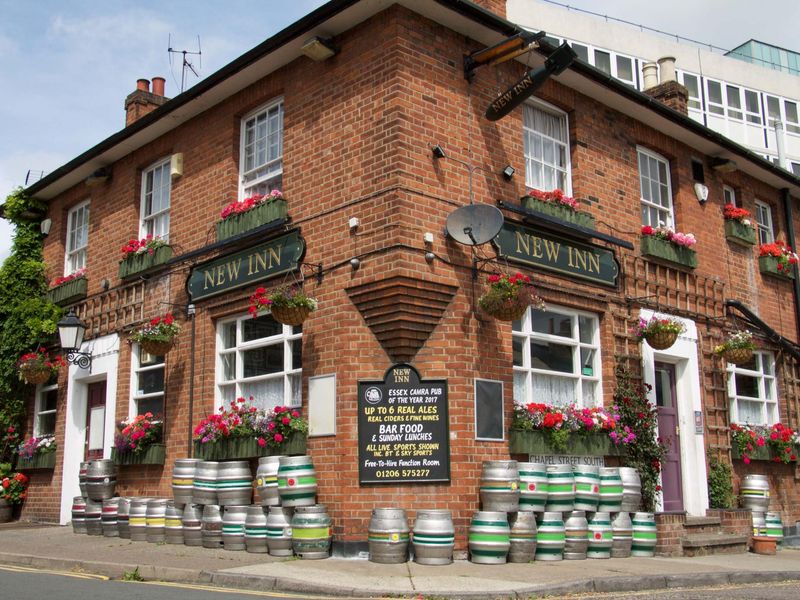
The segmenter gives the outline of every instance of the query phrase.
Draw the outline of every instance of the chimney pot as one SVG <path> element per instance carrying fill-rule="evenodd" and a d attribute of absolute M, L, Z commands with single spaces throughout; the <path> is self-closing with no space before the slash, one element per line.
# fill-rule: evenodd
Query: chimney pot
<path fill-rule="evenodd" d="M 165 96 L 165 78 L 161 77 L 152 77 L 152 93 L 158 96 Z"/>
<path fill-rule="evenodd" d="M 676 81 L 675 58 L 671 56 L 666 56 L 659 59 L 658 63 L 660 70 L 660 83 L 664 83 L 674 81 Z"/>
<path fill-rule="evenodd" d="M 140 90 L 149 92 L 150 88 L 150 81 L 147 79 L 142 78 L 137 80 L 137 89 Z"/>
<path fill-rule="evenodd" d="M 657 71 L 658 67 L 657 63 L 653 62 L 647 62 L 642 66 L 643 78 L 643 89 L 647 90 L 657 86 L 658 84 L 658 75 Z"/>

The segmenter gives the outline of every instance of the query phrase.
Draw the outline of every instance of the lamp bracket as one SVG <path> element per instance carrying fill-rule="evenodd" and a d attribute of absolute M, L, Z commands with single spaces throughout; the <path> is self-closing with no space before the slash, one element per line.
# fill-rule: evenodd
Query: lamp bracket
<path fill-rule="evenodd" d="M 88 369 L 91 373 L 92 354 L 75 350 L 67 350 L 65 357 L 68 363 L 74 364 L 82 369 Z"/>

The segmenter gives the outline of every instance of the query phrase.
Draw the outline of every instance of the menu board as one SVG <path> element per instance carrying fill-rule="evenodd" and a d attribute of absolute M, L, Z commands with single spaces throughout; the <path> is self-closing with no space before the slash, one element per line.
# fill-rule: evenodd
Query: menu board
<path fill-rule="evenodd" d="M 422 380 L 415 368 L 407 364 L 398 364 L 389 368 L 382 381 L 363 381 L 358 384 L 359 483 L 438 482 L 450 480 L 447 380 Z"/>

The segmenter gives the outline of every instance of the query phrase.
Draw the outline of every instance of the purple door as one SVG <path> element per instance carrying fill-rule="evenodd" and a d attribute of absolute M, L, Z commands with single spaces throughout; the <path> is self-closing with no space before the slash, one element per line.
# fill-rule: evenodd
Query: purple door
<path fill-rule="evenodd" d="M 658 418 L 658 433 L 662 441 L 667 447 L 667 451 L 662 462 L 662 483 L 663 511 L 684 511 L 683 502 L 680 451 L 680 433 L 677 406 L 675 366 L 670 364 L 655 362 L 655 388 Z"/>

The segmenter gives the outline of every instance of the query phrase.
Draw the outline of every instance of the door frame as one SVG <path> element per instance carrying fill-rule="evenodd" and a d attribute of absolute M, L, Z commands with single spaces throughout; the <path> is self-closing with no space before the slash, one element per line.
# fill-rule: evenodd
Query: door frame
<path fill-rule="evenodd" d="M 692 516 L 704 516 L 708 507 L 708 493 L 707 486 L 702 484 L 707 478 L 705 443 L 705 424 L 697 433 L 695 425 L 695 412 L 703 413 L 700 363 L 699 360 L 697 327 L 693 321 L 665 313 L 658 313 L 658 316 L 673 318 L 682 322 L 686 328 L 672 347 L 665 350 L 655 351 L 644 341 L 641 346 L 642 352 L 643 380 L 652 387 L 648 398 L 652 406 L 656 405 L 654 389 L 656 361 L 674 364 L 676 368 L 676 380 L 675 385 L 678 402 L 678 425 L 681 429 L 680 444 L 681 477 L 684 511 Z M 639 316 L 648 320 L 655 314 L 652 310 L 641 309 Z M 659 494 L 657 510 L 663 511 L 663 504 Z"/>

